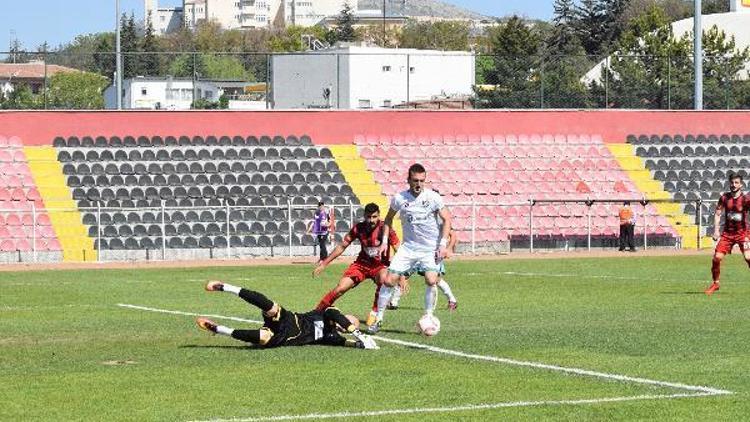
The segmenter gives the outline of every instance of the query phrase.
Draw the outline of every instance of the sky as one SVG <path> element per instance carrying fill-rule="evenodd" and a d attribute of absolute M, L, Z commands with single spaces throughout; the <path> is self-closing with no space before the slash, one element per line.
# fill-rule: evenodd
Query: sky
<path fill-rule="evenodd" d="M 3 1 L 4 5 L 0 9 L 0 51 L 8 51 L 11 39 L 17 39 L 27 51 L 35 51 L 37 47 L 46 41 L 53 48 L 72 41 L 77 35 L 111 30 L 115 24 L 115 0 L 38 0 L 31 2 Z M 549 20 L 552 14 L 552 0 L 442 0 L 479 13 L 492 16 L 504 16 L 516 14 L 531 18 Z M 121 11 L 130 14 L 132 11 L 139 20 L 143 17 L 143 0 L 120 0 Z M 181 0 L 159 0 L 159 6 L 181 5 Z"/>

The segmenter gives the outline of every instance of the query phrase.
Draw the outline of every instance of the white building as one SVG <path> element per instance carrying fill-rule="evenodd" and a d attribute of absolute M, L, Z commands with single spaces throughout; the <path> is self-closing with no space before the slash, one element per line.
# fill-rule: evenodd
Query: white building
<path fill-rule="evenodd" d="M 175 8 L 158 8 L 158 0 L 144 0 L 146 17 L 151 16 L 152 23 L 157 33 L 162 34 L 174 31 L 182 24 L 189 28 L 194 28 L 200 21 L 213 20 L 217 22 L 225 29 L 247 29 L 268 27 L 274 25 L 289 25 L 312 26 L 319 23 L 328 16 L 339 14 L 344 1 L 349 1 L 353 11 L 357 10 L 356 1 L 352 0 L 183 0 L 183 6 Z"/>
<path fill-rule="evenodd" d="M 123 80 L 123 97 L 122 104 L 124 109 L 151 109 L 184 110 L 190 109 L 194 99 L 202 99 L 212 102 L 217 102 L 224 93 L 230 98 L 229 109 L 245 109 L 249 110 L 266 108 L 265 98 L 258 96 L 253 100 L 243 98 L 247 87 L 255 84 L 242 81 L 197 81 L 187 78 L 163 78 L 138 77 Z M 116 109 L 115 85 L 111 85 L 104 91 L 105 109 Z"/>
<path fill-rule="evenodd" d="M 388 108 L 410 102 L 461 97 L 472 95 L 472 88 L 475 83 L 475 58 L 471 52 L 404 49 L 392 49 L 347 45 L 342 45 L 335 48 L 304 53 L 276 55 L 272 56 L 272 98 L 273 108 L 326 108 L 355 109 Z"/>

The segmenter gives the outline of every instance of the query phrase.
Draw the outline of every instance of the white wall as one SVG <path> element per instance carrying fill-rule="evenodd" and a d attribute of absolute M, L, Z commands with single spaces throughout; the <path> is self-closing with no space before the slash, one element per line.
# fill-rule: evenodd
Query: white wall
<path fill-rule="evenodd" d="M 272 56 L 272 95 L 274 108 L 298 108 L 325 107 L 327 103 L 323 96 L 323 89 L 330 87 L 331 91 L 330 101 L 332 107 L 336 109 L 336 100 L 338 96 L 337 77 L 337 60 L 335 55 L 329 54 L 285 54 Z M 347 108 L 342 103 L 341 108 Z M 339 58 L 343 61 L 344 57 Z"/>
<path fill-rule="evenodd" d="M 446 52 L 405 49 L 385 49 L 366 47 L 347 47 L 306 54 L 275 56 L 272 60 L 272 81 L 274 108 L 306 108 L 326 105 L 322 95 L 323 88 L 332 85 L 331 104 L 333 108 L 339 107 L 345 109 L 392 107 L 409 101 L 430 99 L 444 96 L 471 95 L 475 79 L 474 56 L 468 52 Z M 340 55 L 337 73 L 336 54 Z"/>
<path fill-rule="evenodd" d="M 161 109 L 190 109 L 193 99 L 193 83 L 189 80 L 175 80 L 171 81 L 140 79 L 124 81 L 123 86 L 125 93 L 123 97 L 123 108 L 130 109 L 155 109 L 158 103 Z M 196 85 L 198 92 L 199 98 L 204 98 L 210 101 L 218 101 L 220 94 L 218 88 L 210 82 L 200 81 Z M 105 91 L 105 105 L 107 109 L 116 109 L 115 87 L 110 85 Z"/>

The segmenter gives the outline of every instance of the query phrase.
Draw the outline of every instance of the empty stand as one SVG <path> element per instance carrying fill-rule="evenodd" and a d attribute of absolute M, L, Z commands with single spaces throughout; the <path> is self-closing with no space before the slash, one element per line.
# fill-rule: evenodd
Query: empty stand
<path fill-rule="evenodd" d="M 290 229 L 290 216 L 307 222 L 312 216 L 303 212 L 290 215 L 288 209 L 313 210 L 320 200 L 347 211 L 350 203 L 359 203 L 328 148 L 313 145 L 309 136 L 298 136 L 202 136 L 152 137 L 145 136 L 105 137 L 59 137 L 52 140 L 73 198 L 77 202 L 90 237 L 97 239 L 97 248 L 121 250 L 175 248 L 277 247 L 314 244 L 312 237 L 305 237 L 306 226 Z M 128 212 L 127 207 L 140 209 Z"/>
<path fill-rule="evenodd" d="M 422 164 L 428 169 L 428 181 L 445 196 L 447 202 L 466 205 L 451 208 L 457 214 L 456 225 L 463 240 L 469 240 L 471 233 L 471 203 L 478 204 L 480 214 L 473 228 L 476 241 L 499 241 L 517 239 L 528 242 L 529 224 L 529 199 L 578 200 L 588 198 L 595 200 L 639 199 L 643 194 L 638 190 L 599 136 L 594 134 L 464 135 L 396 137 L 363 135 L 355 138 L 355 144 L 386 195 L 390 196 L 405 189 L 406 170 L 414 161 Z M 538 202 L 533 208 L 535 236 L 552 240 L 557 238 L 574 239 L 588 236 L 587 209 Z M 612 220 L 617 213 L 617 204 L 592 206 L 592 235 L 601 238 L 614 236 L 619 224 Z M 650 235 L 672 237 L 676 235 L 667 220 L 660 216 L 651 205 L 641 211 L 650 217 Z M 487 208 L 490 204 L 524 204 L 515 205 Z"/>
<path fill-rule="evenodd" d="M 701 215 L 701 225 L 706 227 L 706 233 L 713 232 L 713 213 L 716 201 L 722 193 L 728 190 L 727 178 L 730 174 L 737 173 L 747 178 L 747 170 L 750 166 L 750 134 L 678 134 L 674 135 L 664 134 L 628 135 L 627 141 L 635 146 L 636 154 L 643 159 L 646 167 L 651 172 L 654 179 L 662 183 L 665 191 L 669 192 L 672 198 L 679 201 L 703 201 L 697 208 L 695 203 L 687 203 L 682 206 L 685 214 L 697 216 L 699 210 Z"/>
<path fill-rule="evenodd" d="M 0 252 L 60 251 L 60 246 L 41 197 L 31 173 L 21 139 L 15 136 L 7 137 L 0 135 Z"/>

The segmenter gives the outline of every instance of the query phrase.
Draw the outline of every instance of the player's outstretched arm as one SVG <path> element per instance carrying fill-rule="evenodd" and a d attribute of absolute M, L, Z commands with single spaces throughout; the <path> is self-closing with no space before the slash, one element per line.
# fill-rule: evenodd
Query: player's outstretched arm
<path fill-rule="evenodd" d="M 325 259 L 321 261 L 318 265 L 313 271 L 313 277 L 318 276 L 328 265 L 342 254 L 351 243 L 353 239 L 350 233 L 347 233 L 342 242 L 338 244 L 332 253 Z"/>

